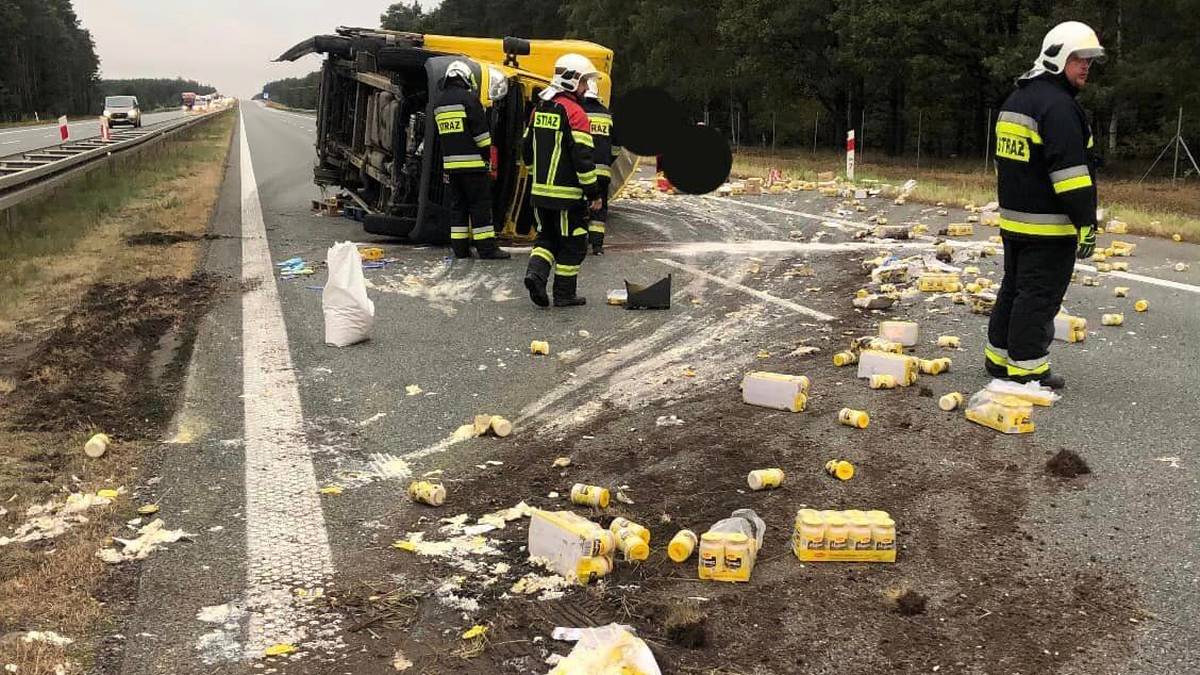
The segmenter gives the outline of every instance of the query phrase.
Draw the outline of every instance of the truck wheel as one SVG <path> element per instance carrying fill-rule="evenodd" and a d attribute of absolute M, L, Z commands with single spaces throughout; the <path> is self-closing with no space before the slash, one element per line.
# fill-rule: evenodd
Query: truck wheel
<path fill-rule="evenodd" d="M 363 220 L 364 229 L 367 233 L 400 238 L 407 238 L 412 230 L 416 219 L 391 216 L 380 214 L 367 214 Z"/>

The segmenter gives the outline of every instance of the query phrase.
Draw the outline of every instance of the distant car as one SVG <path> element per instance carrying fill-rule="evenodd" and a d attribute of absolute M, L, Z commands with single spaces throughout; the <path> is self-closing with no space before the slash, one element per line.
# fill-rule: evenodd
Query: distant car
<path fill-rule="evenodd" d="M 104 117 L 107 121 L 108 127 L 111 128 L 119 124 L 126 124 L 136 127 L 142 127 L 142 115 L 138 101 L 135 96 L 110 96 L 105 99 Z"/>

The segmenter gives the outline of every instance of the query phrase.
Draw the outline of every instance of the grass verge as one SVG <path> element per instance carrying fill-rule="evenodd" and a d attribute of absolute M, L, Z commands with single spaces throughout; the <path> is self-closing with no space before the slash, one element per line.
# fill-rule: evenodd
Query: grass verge
<path fill-rule="evenodd" d="M 1200 187 L 1193 182 L 1149 181 L 1141 184 L 1130 180 L 1102 180 L 1099 184 L 1101 204 L 1112 216 L 1128 223 L 1130 232 L 1152 236 L 1169 237 L 1177 233 L 1186 241 L 1200 241 Z M 960 207 L 970 203 L 981 205 L 995 200 L 995 175 L 961 162 L 918 169 L 913 166 L 885 160 L 855 166 L 856 178 L 884 182 L 898 185 L 911 178 L 917 180 L 917 188 L 910 196 L 911 200 L 929 203 L 943 202 Z M 815 180 L 818 173 L 824 171 L 842 171 L 845 156 L 828 153 L 776 152 L 742 151 L 735 155 L 732 172 L 737 177 L 761 176 L 765 178 L 771 169 L 779 169 L 787 179 Z"/>
<path fill-rule="evenodd" d="M 142 453 L 157 437 L 134 424 L 168 408 L 171 378 L 155 373 L 153 350 L 166 337 L 179 334 L 204 310 L 203 283 L 193 279 L 203 252 L 203 237 L 218 195 L 237 113 L 230 111 L 141 153 L 97 170 L 36 203 L 22 204 L 11 223 L 0 227 L 0 283 L 7 287 L 0 303 L 0 527 L 0 536 L 12 536 L 12 529 L 25 522 L 28 507 L 53 499 L 61 501 L 67 492 L 94 492 L 102 488 L 135 487 Z M 0 635 L 33 630 L 52 631 L 75 641 L 65 646 L 0 638 L 0 668 L 12 663 L 19 673 L 89 672 L 97 637 L 110 628 L 111 588 L 120 588 L 133 569 L 103 564 L 94 554 L 113 536 L 137 536 L 123 524 L 136 516 L 136 504 L 123 494 L 110 505 L 93 507 L 85 513 L 88 520 L 51 539 L 0 546 Z M 91 433 L 103 430 L 115 439 L 105 456 L 90 460 L 80 450 Z M 162 231 L 182 235 L 153 246 L 128 243 Z M 126 392 L 138 405 L 108 395 L 112 392 Z"/>

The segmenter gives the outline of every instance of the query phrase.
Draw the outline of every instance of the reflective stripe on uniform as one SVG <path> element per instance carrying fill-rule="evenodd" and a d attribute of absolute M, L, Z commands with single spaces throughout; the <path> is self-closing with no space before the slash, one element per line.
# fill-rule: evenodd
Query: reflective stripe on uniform
<path fill-rule="evenodd" d="M 566 210 L 559 211 L 560 221 L 560 231 L 563 236 L 568 236 L 569 226 L 569 221 Z"/>
<path fill-rule="evenodd" d="M 1048 357 L 1040 357 L 1042 358 L 1020 361 L 1009 361 L 1007 364 L 1007 371 L 1010 376 L 1019 376 L 1038 375 L 1049 371 L 1049 366 Z"/>
<path fill-rule="evenodd" d="M 596 176 L 611 178 L 612 175 L 610 166 L 597 164 L 595 170 Z"/>
<path fill-rule="evenodd" d="M 450 112 L 462 112 L 464 117 L 466 112 L 464 104 L 449 104 L 435 107 L 434 112 L 435 116 Z"/>
<path fill-rule="evenodd" d="M 1050 236 L 1075 235 L 1075 228 L 1066 214 L 1042 214 L 1028 213 L 1002 208 L 1000 212 L 1000 230 L 1023 234 Z"/>
<path fill-rule="evenodd" d="M 548 181 L 554 181 L 557 174 L 557 169 L 561 156 L 561 150 L 562 144 L 561 131 L 555 131 L 555 142 L 551 157 L 549 169 L 546 175 Z M 535 184 L 535 191 L 537 187 Z"/>
<path fill-rule="evenodd" d="M 558 276 L 568 277 L 577 276 L 581 268 L 581 265 L 569 265 L 557 264 L 555 267 L 555 274 Z"/>
<path fill-rule="evenodd" d="M 1090 175 L 1084 175 L 1068 179 L 1054 182 L 1053 187 L 1056 194 L 1060 194 L 1074 190 L 1089 187 L 1093 185 Z"/>
<path fill-rule="evenodd" d="M 595 183 L 597 178 L 597 173 L 594 169 L 590 171 L 577 173 L 578 181 L 581 185 L 590 185 Z"/>
<path fill-rule="evenodd" d="M 591 232 L 601 233 L 605 233 L 605 223 L 602 221 L 598 221 L 594 220 L 589 222 L 588 230 Z"/>
<path fill-rule="evenodd" d="M 485 226 L 476 227 L 471 230 L 472 238 L 476 240 L 488 239 L 495 237 L 495 229 L 490 225 Z"/>
<path fill-rule="evenodd" d="M 991 362 L 998 365 L 1005 366 L 1008 364 L 1008 353 L 1006 349 L 999 348 L 994 346 L 989 342 L 984 347 L 984 352 L 987 359 Z"/>
<path fill-rule="evenodd" d="M 451 228 L 451 239 L 469 239 L 469 228 L 465 226 L 455 226 Z"/>
<path fill-rule="evenodd" d="M 531 257 L 539 257 L 546 261 L 550 264 L 553 265 L 555 261 L 554 255 L 547 249 L 542 247 L 534 247 L 531 252 Z"/>
<path fill-rule="evenodd" d="M 1004 132 L 1029 139 L 1036 144 L 1043 144 L 1040 134 L 1038 122 L 1030 116 L 1010 111 L 1000 111 L 996 127 L 997 134 Z"/>
<path fill-rule="evenodd" d="M 473 139 L 476 145 L 481 148 L 491 146 L 491 138 L 490 133 L 486 131 L 474 137 Z"/>
<path fill-rule="evenodd" d="M 486 165 L 482 158 L 477 154 L 468 154 L 466 155 L 448 155 L 443 158 L 443 165 L 445 169 L 462 168 L 476 168 L 485 167 Z"/>
<path fill-rule="evenodd" d="M 590 148 L 594 147 L 594 143 L 591 134 L 587 132 L 572 130 L 572 137 L 574 141 Z"/>
<path fill-rule="evenodd" d="M 1093 148 L 1095 144 L 1094 136 L 1093 135 L 1089 135 L 1088 141 L 1086 147 L 1089 149 Z"/>
<path fill-rule="evenodd" d="M 532 195 L 546 197 L 568 199 L 578 199 L 583 197 L 583 193 L 582 188 L 557 186 L 535 183 L 532 187 L 531 191 Z"/>
<path fill-rule="evenodd" d="M 571 236 L 581 236 L 587 234 L 588 230 L 584 228 L 576 228 L 571 231 Z"/>

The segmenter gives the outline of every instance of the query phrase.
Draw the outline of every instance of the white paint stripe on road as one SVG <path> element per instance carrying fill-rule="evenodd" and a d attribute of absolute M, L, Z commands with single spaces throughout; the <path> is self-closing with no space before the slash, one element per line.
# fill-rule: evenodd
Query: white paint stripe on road
<path fill-rule="evenodd" d="M 797 303 L 771 295 L 763 291 L 749 287 L 722 277 L 711 274 L 694 266 L 681 263 L 666 258 L 657 258 L 657 262 L 679 269 L 721 285 L 738 290 L 759 299 L 823 321 L 832 321 L 835 317 Z"/>
<path fill-rule="evenodd" d="M 1126 279 L 1173 289 L 1196 293 L 1200 293 L 1200 286 L 1137 274 L 1117 271 L 1105 272 L 1108 276 Z M 1090 272 L 1097 272 L 1098 270 L 1093 266 L 1087 265 L 1080 263 L 1076 263 L 1075 268 Z"/>
<path fill-rule="evenodd" d="M 243 116 L 239 113 L 242 240 L 242 300 L 243 349 L 243 389 L 245 424 L 245 478 L 247 557 L 246 602 L 250 615 L 245 653 L 247 658 L 262 658 L 264 648 L 277 643 L 298 644 L 315 637 L 326 638 L 339 628 L 336 621 L 322 620 L 323 627 L 313 632 L 307 621 L 318 618 L 309 605 L 299 604 L 293 590 L 325 586 L 333 576 L 334 568 L 310 451 L 305 438 L 300 398 L 274 274 Z"/>
<path fill-rule="evenodd" d="M 703 198 L 712 200 L 784 214 L 800 216 L 811 219 L 835 223 L 862 230 L 872 229 L 869 226 L 851 221 L 828 217 L 786 209 L 725 198 L 706 196 Z M 1108 272 L 1111 276 L 1194 293 L 1200 293 L 1200 286 L 1142 275 L 1122 272 Z M 1077 263 L 1076 268 L 1091 272 L 1097 271 L 1094 267 Z M 924 240 L 934 240 L 929 236 L 918 236 Z"/>
<path fill-rule="evenodd" d="M 840 226 L 838 229 L 870 230 L 873 226 L 836 217 L 825 216 L 743 201 L 706 195 L 704 199 L 762 210 L 782 214 L 798 216 L 822 222 Z"/>

